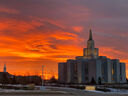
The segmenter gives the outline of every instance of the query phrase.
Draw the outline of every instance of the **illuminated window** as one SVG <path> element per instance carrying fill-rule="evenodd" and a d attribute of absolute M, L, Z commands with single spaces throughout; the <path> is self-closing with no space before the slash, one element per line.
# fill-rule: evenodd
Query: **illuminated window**
<path fill-rule="evenodd" d="M 114 69 L 112 69 L 112 76 L 114 73 Z"/>

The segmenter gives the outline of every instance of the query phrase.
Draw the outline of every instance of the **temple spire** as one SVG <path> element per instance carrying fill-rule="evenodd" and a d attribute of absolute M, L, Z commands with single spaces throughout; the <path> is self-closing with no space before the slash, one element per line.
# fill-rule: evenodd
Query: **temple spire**
<path fill-rule="evenodd" d="M 92 30 L 90 28 L 89 39 L 89 40 L 93 40 L 92 34 Z"/>
<path fill-rule="evenodd" d="M 4 64 L 4 70 L 2 71 L 6 72 L 6 64 Z"/>

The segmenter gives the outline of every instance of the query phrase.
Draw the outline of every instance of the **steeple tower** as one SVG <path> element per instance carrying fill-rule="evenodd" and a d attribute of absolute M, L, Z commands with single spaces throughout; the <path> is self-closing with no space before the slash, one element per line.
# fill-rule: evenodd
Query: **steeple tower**
<path fill-rule="evenodd" d="M 87 42 L 87 48 L 93 49 L 95 46 L 94 47 L 94 42 L 91 29 L 90 28 L 89 34 L 89 38 Z"/>
<path fill-rule="evenodd" d="M 89 39 L 89 40 L 93 40 L 92 34 L 92 30 L 90 28 Z"/>
<path fill-rule="evenodd" d="M 4 70 L 2 71 L 6 72 L 6 64 L 4 64 Z"/>
<path fill-rule="evenodd" d="M 92 30 L 90 28 L 89 34 L 89 38 L 87 42 L 87 48 L 82 49 L 84 50 L 83 55 L 84 56 L 90 59 L 95 58 L 99 57 L 98 56 L 98 48 L 95 48 L 95 43 L 93 39 Z"/>

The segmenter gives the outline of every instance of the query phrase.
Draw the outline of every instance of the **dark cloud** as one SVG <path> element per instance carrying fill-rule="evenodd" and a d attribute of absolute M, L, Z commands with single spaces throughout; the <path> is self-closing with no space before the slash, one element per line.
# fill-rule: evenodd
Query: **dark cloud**
<path fill-rule="evenodd" d="M 12 60 L 14 59 L 31 58 L 35 57 L 36 61 L 43 62 L 50 65 L 51 64 L 53 68 L 52 60 L 57 67 L 57 62 L 65 60 L 69 53 L 71 58 L 75 56 L 82 54 L 82 48 L 86 46 L 86 41 L 88 38 L 88 31 L 91 26 L 96 44 L 96 47 L 100 47 L 102 49 L 106 49 L 106 52 L 101 50 L 102 53 L 113 58 L 118 57 L 127 61 L 126 57 L 128 52 L 127 50 L 128 44 L 127 46 L 128 36 L 128 11 L 127 13 L 128 5 L 127 7 L 128 1 L 126 0 L 67 0 L 69 1 L 63 0 L 1 0 L 0 5 L 0 39 L 2 42 L 0 45 L 2 55 L 7 55 L 6 59 L 11 58 L 11 57 L 7 57 L 13 55 Z M 32 59 L 31 59 L 29 63 L 34 65 L 35 62 L 32 63 Z M 3 54 L 6 50 L 7 54 Z M 18 63 L 21 64 L 25 61 Z M 46 61 L 40 61 L 41 59 Z M 9 43 L 11 45 L 8 47 Z M 26 55 L 28 57 L 23 57 Z"/>

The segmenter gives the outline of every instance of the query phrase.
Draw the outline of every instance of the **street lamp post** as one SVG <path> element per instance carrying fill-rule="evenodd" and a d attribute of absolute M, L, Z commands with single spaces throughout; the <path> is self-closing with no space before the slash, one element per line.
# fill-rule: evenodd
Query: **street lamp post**
<path fill-rule="evenodd" d="M 40 88 L 41 90 L 45 90 L 43 77 L 43 70 L 45 66 L 43 64 L 42 67 L 42 86 Z"/>

